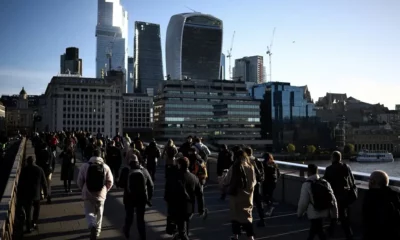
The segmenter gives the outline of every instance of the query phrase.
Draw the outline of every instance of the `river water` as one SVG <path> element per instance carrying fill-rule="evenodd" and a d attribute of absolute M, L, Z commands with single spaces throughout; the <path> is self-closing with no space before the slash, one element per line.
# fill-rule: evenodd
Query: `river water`
<path fill-rule="evenodd" d="M 370 173 L 376 170 L 382 170 L 386 172 L 389 176 L 396 177 L 400 177 L 400 159 L 395 159 L 395 161 L 394 162 L 378 163 L 361 163 L 357 162 L 343 161 L 345 162 L 351 167 L 352 171 L 362 172 L 366 173 Z M 326 160 L 315 160 L 311 161 L 305 161 L 304 164 L 313 163 L 317 165 L 322 167 L 326 167 L 330 165 L 332 161 Z"/>

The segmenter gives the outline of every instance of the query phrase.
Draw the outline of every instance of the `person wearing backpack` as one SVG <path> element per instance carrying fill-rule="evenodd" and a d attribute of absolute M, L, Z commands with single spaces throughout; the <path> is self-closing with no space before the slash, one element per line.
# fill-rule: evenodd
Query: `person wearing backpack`
<path fill-rule="evenodd" d="M 342 162 L 342 157 L 340 151 L 334 151 L 331 156 L 332 161 L 331 165 L 327 167 L 323 178 L 329 182 L 334 192 L 335 196 L 337 200 L 339 215 L 339 220 L 346 237 L 346 240 L 353 240 L 353 233 L 352 229 L 350 225 L 350 206 L 357 198 L 357 188 L 355 184 L 355 180 L 351 170 L 349 166 Z M 333 237 L 335 229 L 337 225 L 337 221 L 332 221 L 332 222 L 328 230 L 329 235 Z"/>
<path fill-rule="evenodd" d="M 104 205 L 108 191 L 112 188 L 114 180 L 110 168 L 104 161 L 100 156 L 102 152 L 99 150 L 95 150 L 94 155 L 88 162 L 82 165 L 79 171 L 77 182 L 78 187 L 82 190 L 82 197 L 84 201 L 84 207 L 86 218 L 90 231 L 90 239 L 93 240 L 97 239 L 100 235 L 103 215 Z"/>
<path fill-rule="evenodd" d="M 203 160 L 203 161 L 207 162 L 208 158 L 208 157 L 211 153 L 211 152 L 207 146 L 202 143 L 202 138 L 199 137 L 195 137 L 194 141 L 194 145 L 193 145 L 196 149 L 198 153 Z"/>
<path fill-rule="evenodd" d="M 254 157 L 252 148 L 250 147 L 245 147 L 244 150 L 245 152 L 248 156 L 251 164 L 253 165 L 256 177 L 257 182 L 254 188 L 254 190 L 253 201 L 257 209 L 258 214 L 260 219 L 258 223 L 257 224 L 258 227 L 264 227 L 265 225 L 265 216 L 261 192 L 261 185 L 264 181 L 264 171 L 263 164 L 258 158 Z"/>
<path fill-rule="evenodd" d="M 400 232 L 399 228 L 400 224 L 400 199 L 399 192 L 389 187 L 389 177 L 384 171 L 375 171 L 370 175 L 369 184 L 369 189 L 366 193 L 363 202 L 362 213 L 364 236 L 364 240 L 374 240 L 379 239 L 392 240 L 396 240 L 400 239 Z"/>
<path fill-rule="evenodd" d="M 207 169 L 206 164 L 205 162 L 197 152 L 197 151 L 196 147 L 189 148 L 188 155 L 187 159 L 188 158 L 190 162 L 189 168 L 190 172 L 197 176 L 199 180 L 201 185 L 204 186 L 205 183 L 207 178 Z"/>
<path fill-rule="evenodd" d="M 298 204 L 297 214 L 300 219 L 306 212 L 311 224 L 308 240 L 313 240 L 316 235 L 318 235 L 319 239 L 323 240 L 327 239 L 323 229 L 323 220 L 329 216 L 333 219 L 338 219 L 338 211 L 336 199 L 334 195 L 333 191 L 329 183 L 318 175 L 318 167 L 314 164 L 309 164 L 307 171 L 308 176 L 307 180 L 303 184 L 301 190 L 300 198 Z"/>
<path fill-rule="evenodd" d="M 146 205 L 151 206 L 151 199 L 153 195 L 154 190 L 154 186 L 153 182 L 149 173 L 146 169 L 141 166 L 136 155 L 132 154 L 129 159 L 129 167 L 125 167 L 121 172 L 121 176 L 119 180 L 119 186 L 124 188 L 123 203 L 125 207 L 126 216 L 123 231 L 126 238 L 129 239 L 130 235 L 130 229 L 134 219 L 134 214 L 136 210 L 137 227 L 139 235 L 141 240 L 146 240 L 146 230 L 144 217 L 145 213 Z"/>
<path fill-rule="evenodd" d="M 195 211 L 194 210 L 197 198 L 198 213 L 203 216 L 204 212 L 204 201 L 203 190 L 197 177 L 188 170 L 190 164 L 189 159 L 185 157 L 182 157 L 177 160 L 177 168 L 175 173 L 168 175 L 165 186 L 164 199 L 167 203 L 168 207 L 168 221 L 172 221 L 177 225 L 178 235 L 181 240 L 188 240 L 189 227 L 189 223 Z"/>

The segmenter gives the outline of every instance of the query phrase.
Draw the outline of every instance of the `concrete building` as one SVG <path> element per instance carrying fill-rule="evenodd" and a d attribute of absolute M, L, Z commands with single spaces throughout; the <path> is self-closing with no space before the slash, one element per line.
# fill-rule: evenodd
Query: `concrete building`
<path fill-rule="evenodd" d="M 82 76 L 82 59 L 79 58 L 79 49 L 75 47 L 70 47 L 66 49 L 66 53 L 62 54 L 60 58 L 60 73 L 63 74 L 71 74 L 78 75 Z"/>
<path fill-rule="evenodd" d="M 0 103 L 0 132 L 3 131 L 7 130 L 6 129 L 5 111 L 5 107 L 1 101 Z"/>
<path fill-rule="evenodd" d="M 1 98 L 1 102 L 4 104 L 6 112 L 6 126 L 8 134 L 12 135 L 18 132 L 25 134 L 30 134 L 33 130 L 33 122 L 34 116 L 38 111 L 39 96 L 28 96 L 28 94 L 23 87 L 19 94 L 10 96 L 4 95 Z"/>
<path fill-rule="evenodd" d="M 220 78 L 218 79 L 225 80 L 225 74 L 226 70 L 225 65 L 225 61 L 226 59 L 224 54 L 222 52 L 221 56 L 221 60 L 220 73 Z"/>
<path fill-rule="evenodd" d="M 118 70 L 121 69 L 126 75 L 128 61 L 127 62 L 128 52 L 128 14 L 121 5 L 119 0 L 98 0 L 98 8 L 97 17 L 98 15 L 96 30 L 96 78 L 103 78 L 109 69 L 114 69 Z M 111 56 L 111 62 L 109 57 L 109 56 Z"/>
<path fill-rule="evenodd" d="M 185 78 L 206 80 L 207 79 L 220 79 L 220 73 L 223 33 L 223 21 L 213 16 L 196 12 L 179 14 L 172 16 L 168 25 L 166 37 L 166 64 L 167 74 L 173 79 L 181 80 Z"/>
<path fill-rule="evenodd" d="M 134 91 L 134 58 L 132 57 L 128 57 L 128 69 L 127 86 L 127 93 L 133 93 Z"/>
<path fill-rule="evenodd" d="M 122 97 L 123 101 L 122 105 L 123 117 L 123 132 L 132 135 L 139 133 L 143 139 L 149 139 L 153 137 L 153 122 L 154 124 L 153 115 L 153 97 L 146 94 L 138 93 L 132 94 L 123 94 Z"/>
<path fill-rule="evenodd" d="M 261 56 L 251 56 L 249 57 L 245 57 L 238 59 L 235 60 L 235 65 L 233 74 L 233 78 L 237 80 L 238 79 L 240 79 L 246 82 L 251 82 L 260 84 L 264 82 L 264 70 L 263 57 Z"/>
<path fill-rule="evenodd" d="M 188 135 L 194 135 L 203 137 L 209 143 L 234 145 L 232 144 L 245 144 L 259 146 L 264 146 L 272 141 L 265 140 L 261 140 L 260 131 L 260 111 L 259 109 L 260 101 L 253 101 L 246 89 L 244 82 L 234 81 L 212 80 L 196 81 L 188 80 L 184 81 L 178 80 L 168 80 L 164 83 L 162 91 L 155 97 L 154 108 L 155 134 L 158 139 L 165 140 L 171 138 L 178 142 L 182 142 Z"/>
<path fill-rule="evenodd" d="M 150 91 L 155 93 L 163 81 L 164 80 L 162 56 L 160 29 L 160 25 L 152 23 L 135 21 L 135 26 L 134 50 L 135 58 L 134 66 L 135 70 L 134 79 L 134 87 L 136 93 L 146 93 Z"/>
<path fill-rule="evenodd" d="M 400 104 L 396 104 L 395 106 L 395 110 L 400 111 Z"/>
<path fill-rule="evenodd" d="M 125 74 L 121 71 L 110 71 L 104 79 L 100 78 L 84 78 L 62 75 L 53 77 L 47 88 L 45 93 L 46 103 L 45 115 L 42 117 L 45 125 L 46 131 L 62 131 L 85 130 L 93 133 L 100 132 L 107 136 L 114 136 L 123 129 L 122 96 L 125 90 Z"/>

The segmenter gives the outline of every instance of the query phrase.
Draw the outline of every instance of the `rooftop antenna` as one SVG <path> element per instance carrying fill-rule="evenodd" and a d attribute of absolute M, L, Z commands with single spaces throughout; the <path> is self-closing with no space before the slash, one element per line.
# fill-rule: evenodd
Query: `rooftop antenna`
<path fill-rule="evenodd" d="M 270 77 L 270 82 L 272 82 L 272 63 L 271 65 L 272 50 L 273 42 L 276 28 L 275 26 L 273 32 L 271 42 L 269 46 L 267 46 L 267 51 L 266 53 L 269 57 L 269 65 L 270 75 L 269 73 Z"/>
<path fill-rule="evenodd" d="M 191 10 L 191 11 L 196 13 L 197 11 L 187 6 L 184 6 L 188 9 Z"/>

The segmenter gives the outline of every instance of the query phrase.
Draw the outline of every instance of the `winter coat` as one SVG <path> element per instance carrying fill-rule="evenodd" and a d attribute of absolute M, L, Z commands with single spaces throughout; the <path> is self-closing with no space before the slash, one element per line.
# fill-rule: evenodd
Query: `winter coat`
<path fill-rule="evenodd" d="M 99 157 L 92 157 L 89 161 L 81 166 L 78 177 L 77 182 L 78 187 L 82 190 L 82 196 L 83 200 L 105 201 L 107 193 L 112 187 L 114 182 L 113 176 L 111 171 L 108 165 L 104 163 L 103 159 Z M 104 165 L 105 177 L 106 181 L 105 185 L 101 191 L 99 192 L 89 192 L 86 186 L 86 177 L 89 166 L 89 163 L 94 163 L 96 162 L 103 163 Z"/>
<path fill-rule="evenodd" d="M 241 163 L 245 173 L 246 179 L 246 184 L 245 188 L 239 187 L 236 192 L 235 196 L 229 196 L 230 201 L 230 205 L 231 219 L 240 223 L 252 223 L 253 197 L 254 192 L 254 188 L 256 184 L 256 178 L 254 168 L 251 164 L 247 163 Z M 233 165 L 229 170 L 225 179 L 224 180 L 224 185 L 229 185 L 232 181 L 233 177 L 239 178 L 241 176 L 233 176 Z"/>
<path fill-rule="evenodd" d="M 223 150 L 219 153 L 217 163 L 217 175 L 220 176 L 221 176 L 224 170 L 230 168 L 233 162 L 233 155 L 231 151 L 227 150 Z"/>
<path fill-rule="evenodd" d="M 297 213 L 299 218 L 300 217 L 302 216 L 307 212 L 308 219 L 317 219 L 330 217 L 336 219 L 338 218 L 338 211 L 336 199 L 333 192 L 332 188 L 328 185 L 330 191 L 334 200 L 334 204 L 331 209 L 327 209 L 322 211 L 318 211 L 313 207 L 312 203 L 314 202 L 312 194 L 311 185 L 313 183 L 307 181 L 314 181 L 319 179 L 320 178 L 317 174 L 309 177 L 308 177 L 306 182 L 303 183 L 301 190 L 300 198 L 298 204 L 298 208 Z"/>
<path fill-rule="evenodd" d="M 60 155 L 59 157 L 62 159 L 61 170 L 61 179 L 62 181 L 67 180 L 73 180 L 75 167 L 76 162 L 76 158 L 74 153 L 70 151 L 65 152 L 64 150 Z"/>

